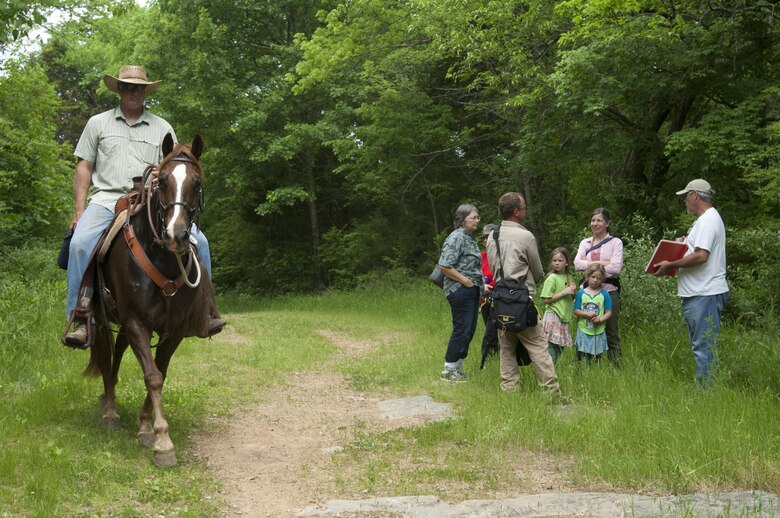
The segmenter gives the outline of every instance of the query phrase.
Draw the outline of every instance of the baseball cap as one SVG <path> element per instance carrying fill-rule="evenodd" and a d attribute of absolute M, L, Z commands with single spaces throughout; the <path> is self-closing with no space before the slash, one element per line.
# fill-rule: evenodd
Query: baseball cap
<path fill-rule="evenodd" d="M 684 189 L 675 193 L 678 195 L 682 195 L 687 193 L 691 191 L 695 191 L 700 192 L 711 195 L 715 193 L 710 184 L 706 181 L 702 179 L 694 179 L 688 183 Z"/>

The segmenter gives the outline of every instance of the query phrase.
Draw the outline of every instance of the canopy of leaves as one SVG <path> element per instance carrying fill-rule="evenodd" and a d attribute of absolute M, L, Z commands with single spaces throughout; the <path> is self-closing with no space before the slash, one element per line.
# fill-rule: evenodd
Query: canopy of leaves
<path fill-rule="evenodd" d="M 206 138 L 207 212 L 202 222 L 212 244 L 217 285 L 262 292 L 335 286 L 396 267 L 422 272 L 430 267 L 458 204 L 468 202 L 479 206 L 485 222 L 497 220 L 496 201 L 505 190 L 522 191 L 530 206 L 528 226 L 538 235 L 544 253 L 559 245 L 573 247 L 584 232 L 590 210 L 603 205 L 612 210 L 616 232 L 633 231 L 631 221 L 645 221 L 649 239 L 684 231 L 689 223 L 673 193 L 695 177 L 707 178 L 717 190 L 717 204 L 731 232 L 775 232 L 779 203 L 778 144 L 780 137 L 778 32 L 775 3 L 768 0 L 625 0 L 412 0 L 397 2 L 378 0 L 258 1 L 160 0 L 149 5 L 89 3 L 82 15 L 53 28 L 49 42 L 26 59 L 47 73 L 61 104 L 48 123 L 58 127 L 45 138 L 74 143 L 87 117 L 115 104 L 117 99 L 100 84 L 101 75 L 129 62 L 144 64 L 152 77 L 166 81 L 148 101 L 149 109 L 173 122 L 182 141 L 199 132 Z M 748 283 L 752 253 L 730 253 L 736 280 Z M 14 36 L 6 16 L 5 38 Z"/>

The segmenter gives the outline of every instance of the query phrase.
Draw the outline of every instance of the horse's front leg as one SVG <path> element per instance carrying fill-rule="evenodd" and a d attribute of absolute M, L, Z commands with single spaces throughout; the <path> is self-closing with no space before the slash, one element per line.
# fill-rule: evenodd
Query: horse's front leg
<path fill-rule="evenodd" d="M 154 407 L 149 393 L 148 393 L 142 406 L 139 416 L 139 422 L 140 428 L 137 436 L 139 443 L 149 448 L 154 448 L 156 440 L 155 430 L 153 427 L 153 417 Z M 170 359 L 182 339 L 177 339 L 174 344 L 168 340 L 158 345 L 157 352 L 155 356 L 155 363 L 158 369 L 163 374 L 163 381 L 167 376 L 167 371 Z"/>
<path fill-rule="evenodd" d="M 140 443 L 147 446 L 150 438 L 148 427 L 150 414 L 153 416 L 152 430 L 154 434 L 154 441 L 152 446 L 155 465 L 159 467 L 170 467 L 176 465 L 175 448 L 169 436 L 169 427 L 164 415 L 162 403 L 162 389 L 164 381 L 164 375 L 158 368 L 151 354 L 151 333 L 138 324 L 134 323 L 127 326 L 128 336 L 133 351 L 142 367 L 147 393 L 147 397 L 141 411 L 139 418 L 141 425 L 138 438 Z"/>

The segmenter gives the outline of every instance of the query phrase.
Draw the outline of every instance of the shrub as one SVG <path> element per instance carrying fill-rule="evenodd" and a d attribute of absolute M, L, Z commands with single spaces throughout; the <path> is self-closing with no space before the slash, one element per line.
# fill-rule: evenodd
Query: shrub
<path fill-rule="evenodd" d="M 727 309 L 728 314 L 737 319 L 746 323 L 755 323 L 759 322 L 763 325 L 777 326 L 776 312 L 780 306 L 780 264 L 776 259 L 780 254 L 780 222 L 770 221 L 760 226 L 744 229 L 739 229 L 728 233 L 727 246 L 728 278 L 730 289 L 730 297 Z"/>
<path fill-rule="evenodd" d="M 0 253 L 0 380 L 23 379 L 36 371 L 37 366 L 45 357 L 46 344 L 56 343 L 57 338 L 50 330 L 64 325 L 66 279 L 64 272 L 58 269 L 55 263 L 57 251 L 55 245 L 34 243 L 22 248 L 10 248 Z M 20 346 L 22 344 L 37 344 L 34 348 Z"/>

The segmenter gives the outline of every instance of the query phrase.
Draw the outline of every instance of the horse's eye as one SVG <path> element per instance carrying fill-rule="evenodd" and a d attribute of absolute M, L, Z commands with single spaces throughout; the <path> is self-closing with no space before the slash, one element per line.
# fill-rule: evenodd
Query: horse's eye
<path fill-rule="evenodd" d="M 158 176 L 158 185 L 161 187 L 165 187 L 167 183 L 168 177 L 167 175 L 160 175 L 162 176 Z"/>

